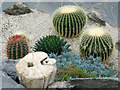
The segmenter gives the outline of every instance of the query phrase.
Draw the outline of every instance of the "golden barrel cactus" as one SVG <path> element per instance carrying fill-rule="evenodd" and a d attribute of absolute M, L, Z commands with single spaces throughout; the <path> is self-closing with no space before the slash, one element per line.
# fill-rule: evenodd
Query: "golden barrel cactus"
<path fill-rule="evenodd" d="M 111 35 L 105 30 L 101 28 L 92 28 L 87 30 L 81 35 L 80 46 L 80 56 L 84 57 L 84 58 L 88 59 L 88 58 L 91 54 L 94 58 L 98 57 L 101 57 L 101 61 L 106 63 L 109 59 L 109 58 L 112 54 L 113 50 L 113 41 Z"/>
<path fill-rule="evenodd" d="M 64 37 L 68 37 L 67 38 L 79 36 L 81 34 L 84 27 L 86 23 L 87 19 L 87 18 L 83 10 L 83 8 L 82 10 L 79 6 L 69 5 L 67 6 L 65 6 L 61 7 L 55 11 L 54 15 L 53 16 L 53 25 L 56 32 L 60 35 Z"/>

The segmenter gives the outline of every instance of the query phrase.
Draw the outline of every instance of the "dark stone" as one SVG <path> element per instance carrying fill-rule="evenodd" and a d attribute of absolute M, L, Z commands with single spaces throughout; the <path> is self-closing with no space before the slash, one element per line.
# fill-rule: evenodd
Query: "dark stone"
<path fill-rule="evenodd" d="M 93 10 L 94 10 L 100 13 L 102 17 L 103 21 L 104 20 L 109 24 L 113 25 L 117 25 L 118 27 L 119 22 L 118 24 L 119 18 L 119 13 L 118 2 L 104 2 L 102 3 L 98 5 L 99 4 L 94 5 Z"/>
<path fill-rule="evenodd" d="M 17 83 L 7 75 L 8 74 L 2 71 L 2 88 L 25 88 L 25 87 Z"/>
<path fill-rule="evenodd" d="M 16 80 L 17 76 L 16 69 L 16 64 L 18 63 L 19 59 L 17 60 L 2 60 L 2 71 L 6 72 L 8 75 L 9 76 L 14 80 Z"/>
<path fill-rule="evenodd" d="M 71 81 L 57 82 L 56 82 L 52 84 L 49 86 L 48 85 L 48 90 L 52 88 L 55 89 L 63 89 L 61 88 L 67 89 L 69 89 L 82 88 L 80 89 L 84 88 L 82 89 L 87 88 L 119 88 L 120 83 L 120 79 L 114 79 L 110 78 L 112 79 L 108 78 L 109 79 L 105 78 L 107 79 L 103 78 L 95 78 L 97 79 L 93 78 L 75 78 L 73 79 L 69 80 Z"/>
<path fill-rule="evenodd" d="M 120 50 L 120 39 L 119 41 L 115 43 L 115 47 L 119 52 Z"/>
<path fill-rule="evenodd" d="M 86 78 L 88 79 L 82 78 L 78 78 L 74 79 L 71 79 L 70 82 L 71 85 L 75 85 L 75 88 L 118 88 L 118 86 L 120 83 L 120 81 L 119 80 L 111 79 L 98 79 Z"/>
<path fill-rule="evenodd" d="M 91 11 L 93 12 L 89 12 L 87 15 L 87 16 L 89 19 L 90 20 L 101 25 L 102 26 L 106 26 L 106 25 L 105 21 L 99 18 L 101 16 L 97 15 L 97 12 L 95 11 Z"/>
<path fill-rule="evenodd" d="M 47 90 L 54 88 L 55 90 L 55 88 L 57 89 L 60 88 L 58 89 L 63 88 L 65 89 L 66 87 L 66 89 L 69 88 L 69 89 L 72 88 L 74 88 L 74 85 L 70 85 L 70 83 L 66 81 L 62 81 L 64 82 L 56 82 L 52 84 L 49 86 L 48 86 Z"/>
<path fill-rule="evenodd" d="M 18 3 L 2 11 L 5 12 L 6 14 L 13 15 L 20 15 L 30 13 L 32 12 L 27 6 L 25 3 Z"/>

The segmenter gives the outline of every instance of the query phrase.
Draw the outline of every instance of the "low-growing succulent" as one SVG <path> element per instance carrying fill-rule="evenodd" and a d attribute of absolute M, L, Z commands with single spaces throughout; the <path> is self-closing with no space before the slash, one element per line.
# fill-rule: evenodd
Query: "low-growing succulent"
<path fill-rule="evenodd" d="M 81 74 L 83 74 L 83 76 L 85 75 L 90 78 L 93 77 L 97 78 L 98 77 L 116 77 L 116 70 L 113 69 L 114 62 L 113 64 L 113 62 L 107 63 L 109 64 L 104 64 L 100 61 L 100 57 L 93 58 L 95 57 L 92 56 L 88 57 L 87 61 L 84 57 L 80 57 L 79 54 L 74 54 L 71 52 L 66 52 L 61 55 L 57 56 L 57 55 L 53 53 L 49 54 L 49 57 L 55 58 L 57 61 L 56 66 L 57 64 L 57 71 L 58 71 L 56 76 L 56 80 L 63 80 L 61 79 L 67 80 L 63 78 L 66 77 L 67 79 L 68 80 L 72 78 L 78 78 L 79 75 Z M 67 66 L 71 65 L 75 68 L 77 68 L 78 73 L 77 71 L 77 73 L 78 75 L 75 75 L 76 77 L 73 77 L 74 74 L 71 74 L 72 70 L 69 74 L 69 76 L 68 73 L 58 74 L 59 71 L 69 71 L 67 67 Z M 78 71 L 80 71 L 81 69 L 82 73 Z M 69 77 L 67 77 L 68 74 Z M 73 70 L 74 72 L 74 69 Z"/>
<path fill-rule="evenodd" d="M 64 81 L 62 80 L 66 81 L 69 80 L 73 78 L 93 78 L 96 76 L 94 75 L 93 75 L 84 71 L 84 70 L 79 69 L 81 68 L 75 67 L 72 65 L 67 65 L 69 66 L 65 67 L 57 72 L 55 81 Z M 61 78 L 61 76 L 62 76 L 62 77 Z"/>
<path fill-rule="evenodd" d="M 6 52 L 8 59 L 18 59 L 23 57 L 27 54 L 29 53 L 30 48 L 28 44 L 28 39 L 23 35 L 14 35 L 8 39 L 6 48 Z"/>
<path fill-rule="evenodd" d="M 70 51 L 69 47 L 71 46 L 67 44 L 67 40 L 66 42 L 65 40 L 60 38 L 59 36 L 54 35 L 50 35 L 45 37 L 43 35 L 43 38 L 39 38 L 36 42 L 34 48 L 35 53 L 37 51 L 42 51 L 48 53 L 48 54 L 53 53 L 60 55 L 62 52 L 67 51 L 65 52 Z"/>
<path fill-rule="evenodd" d="M 105 63 L 107 63 L 109 59 L 112 54 L 113 50 L 113 43 L 112 38 L 109 33 L 105 30 L 101 28 L 92 28 L 87 30 L 82 34 L 80 42 L 80 56 L 86 58 L 87 60 L 90 55 L 91 55 L 95 58 L 97 57 L 101 57 L 101 61 Z"/>
<path fill-rule="evenodd" d="M 58 35 L 64 36 L 62 37 L 67 37 L 67 38 L 79 36 L 82 32 L 84 27 L 86 24 L 87 19 L 85 14 L 83 10 L 83 9 L 78 6 L 70 5 L 66 6 L 61 7 L 55 11 L 54 15 L 53 16 L 53 25 L 56 32 L 60 34 Z"/>

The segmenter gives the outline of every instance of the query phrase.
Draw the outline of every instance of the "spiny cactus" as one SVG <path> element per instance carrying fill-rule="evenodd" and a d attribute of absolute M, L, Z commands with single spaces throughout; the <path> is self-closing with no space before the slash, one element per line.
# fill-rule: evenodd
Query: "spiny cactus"
<path fill-rule="evenodd" d="M 55 35 L 51 35 L 41 38 L 39 38 L 36 42 L 34 46 L 34 50 L 35 52 L 38 51 L 43 51 L 49 54 L 51 53 L 60 54 L 64 51 L 69 51 L 70 49 L 69 50 L 70 45 L 67 45 L 67 41 L 64 41 L 64 39 L 60 39 L 60 37 Z"/>
<path fill-rule="evenodd" d="M 108 32 L 101 28 L 92 28 L 90 29 L 85 31 L 81 37 L 80 44 L 80 56 L 85 57 L 87 60 L 90 55 L 94 56 L 94 58 L 99 57 L 101 57 L 101 61 L 105 63 L 107 63 L 109 59 L 109 58 L 112 54 L 113 50 L 113 43 L 112 38 L 108 33 Z"/>
<path fill-rule="evenodd" d="M 68 6 L 64 6 L 56 10 L 56 11 L 53 16 L 53 24 L 55 31 L 61 35 L 61 36 L 69 38 L 71 37 L 75 37 L 80 35 L 81 34 L 84 27 L 86 23 L 87 18 L 86 17 L 85 13 L 84 12 L 79 6 L 69 5 Z"/>
<path fill-rule="evenodd" d="M 23 35 L 14 35 L 8 39 L 6 48 L 6 52 L 8 59 L 18 59 L 23 57 L 27 54 L 29 53 L 29 47 L 27 38 Z"/>

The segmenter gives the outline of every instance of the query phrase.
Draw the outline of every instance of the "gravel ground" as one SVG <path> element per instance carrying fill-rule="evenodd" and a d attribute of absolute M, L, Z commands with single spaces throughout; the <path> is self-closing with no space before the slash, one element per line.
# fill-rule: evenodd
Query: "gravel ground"
<path fill-rule="evenodd" d="M 45 36 L 51 34 L 58 34 L 54 31 L 52 23 L 52 15 L 48 14 L 38 11 L 35 10 L 33 13 L 31 13 L 23 15 L 17 16 L 13 16 L 7 15 L 4 13 L 1 14 L 2 18 L 2 30 L 0 30 L 0 43 L 1 41 L 0 47 L 2 47 L 2 49 L 0 49 L 0 50 L 2 53 L 1 57 L 0 58 L 5 59 L 6 59 L 5 54 L 5 47 L 8 37 L 9 37 L 16 33 L 21 33 L 21 32 L 26 35 L 29 39 L 29 43 L 31 47 L 33 47 L 36 40 L 40 37 Z M 72 45 L 71 46 L 72 51 L 75 53 L 79 53 L 79 45 L 80 35 L 79 37 L 73 38 L 65 38 L 65 40 L 68 40 L 68 44 Z M 118 27 L 109 25 L 108 23 L 106 26 L 101 26 L 105 29 L 108 30 L 110 34 L 111 34 L 113 38 L 114 44 L 114 46 L 116 41 L 117 43 L 118 39 Z M 110 60 L 115 62 L 115 68 L 118 69 L 118 53 L 117 49 L 114 48 L 114 52 Z M 96 26 L 100 27 L 100 25 L 89 20 L 88 20 L 87 24 L 84 29 L 85 31 L 88 28 Z"/>

